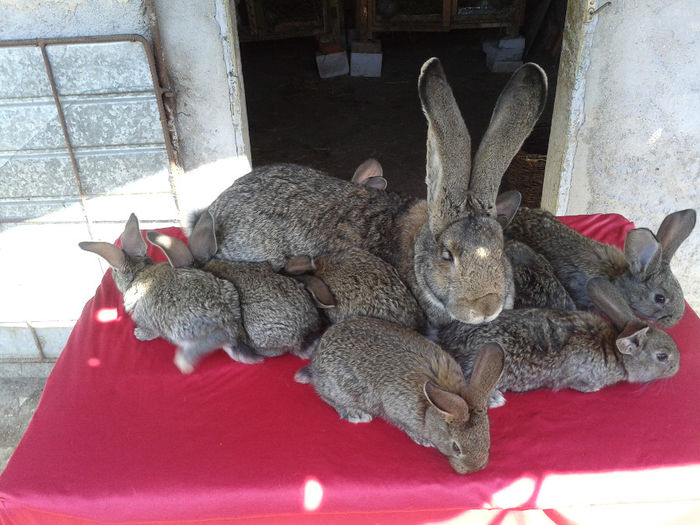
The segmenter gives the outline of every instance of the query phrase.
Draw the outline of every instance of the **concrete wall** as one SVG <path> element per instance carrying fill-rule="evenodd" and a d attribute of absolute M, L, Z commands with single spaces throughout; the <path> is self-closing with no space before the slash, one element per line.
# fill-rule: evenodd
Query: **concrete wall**
<path fill-rule="evenodd" d="M 562 73 L 573 70 L 574 75 L 560 85 L 562 101 L 569 92 L 565 122 L 553 125 L 550 154 L 554 161 L 551 169 L 562 178 L 546 189 L 542 205 L 560 214 L 583 214 L 601 212 L 618 212 L 641 226 L 656 230 L 664 216 L 671 212 L 689 207 L 700 208 L 700 73 L 698 58 L 700 54 L 700 2 L 658 2 L 651 0 L 618 0 L 602 10 L 588 23 L 582 15 L 586 2 L 578 0 L 569 2 L 567 38 L 571 43 L 567 56 L 562 55 Z M 672 265 L 690 304 L 696 309 L 700 307 L 700 234 L 696 229 L 676 253 Z"/>
<path fill-rule="evenodd" d="M 33 149 L 34 137 L 50 136 L 59 146 L 63 138 L 54 116 L 36 124 L 25 142 L 15 148 L 0 147 L 9 162 L 0 163 L 0 180 L 4 181 L 0 197 L 0 273 L 4 299 L 0 314 L 0 359 L 41 359 L 57 357 L 86 300 L 92 295 L 106 268 L 96 256 L 78 250 L 77 241 L 91 239 L 113 241 L 119 234 L 130 211 L 138 212 L 144 229 L 179 223 L 193 209 L 207 205 L 217 194 L 250 169 L 249 146 L 236 29 L 230 0 L 55 0 L 40 2 L 0 0 L 0 41 L 54 38 L 138 34 L 152 42 L 156 34 L 151 25 L 154 12 L 163 45 L 163 57 L 176 99 L 176 122 L 183 170 L 173 168 L 169 174 L 167 159 L 148 174 L 141 164 L 130 170 L 104 152 L 100 171 L 81 171 L 79 179 L 96 179 L 105 186 L 82 198 L 74 196 L 75 177 L 67 166 L 60 189 L 56 169 L 33 170 L 30 177 L 16 176 L 11 167 L 26 148 Z M 29 89 L 47 74 L 40 68 L 27 68 L 23 51 L 18 59 L 0 64 L 0 77 L 16 79 L 15 84 Z M 14 107 L 52 107 L 52 95 L 44 89 L 39 100 L 31 94 L 10 89 L 0 111 L 12 112 Z M 109 50 L 110 60 L 99 61 L 101 70 L 126 72 L 136 62 Z M 158 187 L 168 206 L 155 206 L 152 179 L 166 184 Z M 157 113 L 146 124 L 161 134 L 159 138 L 154 135 L 147 142 L 164 142 Z M 77 63 L 71 70 L 85 83 L 93 78 Z M 17 128 L 0 128 L 0 139 L 10 137 L 17 135 Z M 118 147 L 129 148 L 133 141 L 124 139 Z M 110 113 L 117 121 L 124 112 L 119 110 Z M 128 124 L 119 129 L 132 130 L 136 127 Z M 120 91 L 106 85 L 102 91 Z M 104 119 L 101 128 L 108 127 Z"/>

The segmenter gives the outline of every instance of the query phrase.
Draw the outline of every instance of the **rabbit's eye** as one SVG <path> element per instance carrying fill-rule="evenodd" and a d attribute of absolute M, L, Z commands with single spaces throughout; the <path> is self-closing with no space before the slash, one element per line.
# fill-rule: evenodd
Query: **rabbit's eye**
<path fill-rule="evenodd" d="M 663 352 L 660 352 L 656 354 L 656 357 L 658 361 L 663 362 L 667 361 L 669 355 Z"/>
<path fill-rule="evenodd" d="M 453 261 L 453 256 L 450 251 L 445 248 L 444 247 L 441 253 L 441 257 L 446 261 Z"/>
<path fill-rule="evenodd" d="M 461 449 L 458 443 L 454 441 L 452 443 L 452 448 L 456 455 L 461 455 Z"/>
<path fill-rule="evenodd" d="M 654 296 L 654 299 L 657 304 L 661 304 L 662 305 L 665 303 L 666 299 L 664 295 L 659 293 Z"/>

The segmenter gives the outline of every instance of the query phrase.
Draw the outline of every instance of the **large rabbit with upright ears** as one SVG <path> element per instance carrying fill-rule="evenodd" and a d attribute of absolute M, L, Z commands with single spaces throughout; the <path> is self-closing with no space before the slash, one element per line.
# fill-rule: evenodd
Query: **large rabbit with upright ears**
<path fill-rule="evenodd" d="M 612 282 L 628 303 L 637 316 L 665 327 L 672 326 L 681 319 L 685 306 L 682 288 L 670 269 L 670 262 L 677 249 L 693 230 L 696 222 L 696 212 L 692 209 L 677 211 L 665 217 L 656 234 L 645 228 L 633 229 L 627 233 L 623 251 L 616 247 L 590 239 L 563 224 L 550 213 L 540 209 L 521 208 L 505 231 L 507 238 L 525 243 L 549 262 L 556 276 L 579 308 L 592 308 L 593 304 L 587 292 L 587 281 L 594 277 L 602 277 Z"/>
<path fill-rule="evenodd" d="M 216 236 L 220 243 L 217 258 L 233 260 L 268 261 L 277 269 L 282 268 L 289 257 L 300 254 L 312 257 L 353 247 L 365 249 L 394 265 L 419 302 L 431 324 L 441 326 L 454 319 L 473 324 L 487 322 L 512 305 L 512 280 L 510 266 L 504 253 L 502 226 L 516 211 L 520 198 L 516 191 L 495 202 L 500 179 L 539 117 L 546 99 L 547 83 L 545 73 L 535 64 L 526 64 L 515 73 L 499 97 L 489 126 L 472 162 L 470 136 L 439 61 L 433 57 L 422 66 L 418 86 L 422 106 L 428 122 L 426 175 L 427 201 L 412 199 L 333 178 L 313 169 L 289 164 L 272 165 L 258 168 L 238 180 L 208 207 L 217 223 Z"/>

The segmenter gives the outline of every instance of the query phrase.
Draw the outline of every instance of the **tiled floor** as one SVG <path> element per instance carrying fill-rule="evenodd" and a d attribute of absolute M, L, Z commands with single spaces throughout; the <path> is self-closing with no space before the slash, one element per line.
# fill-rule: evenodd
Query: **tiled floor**
<path fill-rule="evenodd" d="M 53 366 L 54 362 L 30 363 L 13 362 L 15 363 L 0 362 L 0 472 L 4 469 L 23 434 L 39 402 L 47 377 Z"/>

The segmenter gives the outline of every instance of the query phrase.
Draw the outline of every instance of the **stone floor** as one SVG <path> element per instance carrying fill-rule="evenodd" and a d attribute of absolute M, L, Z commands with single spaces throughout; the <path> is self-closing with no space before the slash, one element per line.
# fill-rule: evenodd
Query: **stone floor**
<path fill-rule="evenodd" d="M 31 418 L 38 405 L 47 377 L 55 362 L 49 361 L 40 363 L 8 362 L 0 362 L 0 472 L 4 469 L 28 425 Z"/>

